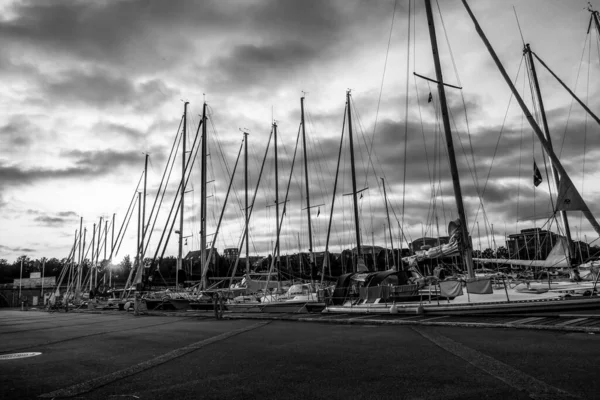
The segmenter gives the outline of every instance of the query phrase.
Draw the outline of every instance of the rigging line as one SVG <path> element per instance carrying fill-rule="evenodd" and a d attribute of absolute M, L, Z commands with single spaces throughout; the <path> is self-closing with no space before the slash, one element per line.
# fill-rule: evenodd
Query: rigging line
<path fill-rule="evenodd" d="M 533 193 L 533 215 L 536 215 L 536 195 L 537 191 L 535 186 L 534 184 Z M 532 154 L 535 154 L 535 133 L 532 129 L 531 133 L 532 149 Z M 533 221 L 534 228 L 537 228 L 537 221 L 535 218 Z"/>
<path fill-rule="evenodd" d="M 536 90 L 535 85 L 532 69 L 533 67 L 529 61 L 529 56 L 526 58 L 527 74 L 529 82 L 531 98 L 535 116 L 538 122 L 539 123 L 543 118 L 542 112 L 541 99 L 538 99 L 535 95 Z M 544 170 L 546 178 L 546 182 L 548 187 L 549 199 L 548 205 L 551 206 L 547 209 L 552 212 L 552 218 L 557 219 L 556 213 L 553 213 L 554 207 L 554 203 L 552 195 L 553 192 L 551 182 L 553 178 L 549 169 L 547 159 L 544 155 L 544 151 L 542 148 L 542 159 L 544 163 Z M 558 230 L 558 219 L 557 222 L 556 220 Z M 535 150 L 535 144 L 534 146 L 534 152 Z M 535 158 L 535 153 L 533 153 L 533 154 Z"/>
<path fill-rule="evenodd" d="M 523 142 L 523 133 L 524 117 L 524 113 L 520 113 L 521 115 L 520 139 L 519 154 L 518 182 L 517 191 L 517 216 L 515 230 L 518 233 L 519 217 L 520 199 L 521 179 L 522 164 Z M 525 89 L 525 80 L 523 80 L 523 86 L 522 93 Z"/>
<path fill-rule="evenodd" d="M 257 195 L 263 173 L 264 165 L 265 164 L 272 137 L 273 130 L 271 130 L 265 151 L 258 177 L 258 179 L 251 203 L 250 204 L 247 218 L 244 217 L 245 222 L 244 231 L 246 231 L 246 227 L 248 227 L 249 223 L 254 207 L 255 200 Z M 239 262 L 242 251 L 242 247 L 244 243 L 245 238 L 246 234 L 242 234 L 240 241 L 240 247 L 238 247 L 238 254 L 233 270 L 233 275 L 235 275 Z M 247 269 L 249 270 L 249 263 Z M 249 262 L 249 260 L 246 261 Z"/>
<path fill-rule="evenodd" d="M 186 160 L 183 170 L 184 172 L 184 176 L 178 184 L 169 213 L 165 222 L 165 226 L 150 265 L 154 265 L 162 245 L 163 247 L 162 252 L 158 264 L 162 261 L 165 252 L 174 226 L 181 208 L 181 197 L 180 192 L 184 192 L 192 173 L 196 158 L 200 148 L 201 148 L 200 143 L 196 147 L 195 145 L 199 137 L 199 131 L 203 122 L 201 121 L 198 126 L 190 151 L 190 155 Z M 164 246 L 162 243 L 165 237 L 169 223 L 172 223 L 165 241 Z M 174 215 L 173 213 L 176 203 L 177 205 Z M 172 214 L 174 219 L 170 221 Z M 179 235 L 183 235 L 182 231 Z"/>
<path fill-rule="evenodd" d="M 123 231 L 123 228 L 125 224 L 125 221 L 131 209 L 132 205 L 134 205 L 136 195 L 139 189 L 142 179 L 144 175 L 144 171 L 142 171 L 142 173 L 135 189 L 131 200 L 125 216 L 114 243 L 118 243 L 121 235 L 121 233 L 125 234 L 127 227 L 125 227 L 125 231 Z M 116 256 L 118 253 L 118 248 L 114 255 Z"/>
<path fill-rule="evenodd" d="M 363 168 L 365 172 L 365 182 L 363 186 L 366 188 L 367 187 L 369 171 L 369 165 L 375 177 L 377 176 L 376 170 L 373 161 L 372 157 L 372 153 L 369 154 L 367 160 L 368 161 L 365 166 L 365 161 L 363 157 L 363 152 L 359 151 L 359 155 L 361 156 L 361 163 Z M 365 148 L 369 148 L 368 147 L 362 123 L 361 124 L 360 114 L 356 108 L 355 104 L 352 104 L 356 119 L 357 123 L 358 132 L 363 141 Z M 377 180 L 377 184 L 380 194 L 382 193 L 381 186 Z M 376 153 L 375 156 L 380 166 L 381 164 Z M 382 175 L 386 175 L 382 168 Z"/>
<path fill-rule="evenodd" d="M 408 24 L 406 40 L 406 78 L 405 82 L 406 92 L 404 96 L 404 155 L 402 175 L 402 225 L 404 228 L 404 214 L 406 199 L 406 169 L 408 162 L 407 163 L 408 137 L 408 103 L 410 87 L 409 88 L 410 72 L 410 42 L 411 38 L 410 31 L 410 20 L 412 0 L 408 0 Z M 423 119 L 421 115 L 421 107 L 418 89 L 417 92 L 417 103 L 419 107 L 419 115 L 421 118 L 421 129 L 423 132 Z M 414 75 L 415 83 L 415 90 L 417 85 L 417 77 Z M 425 149 L 425 159 L 429 162 L 427 159 L 427 149 Z M 413 53 L 413 64 L 415 58 Z M 427 165 L 427 169 L 429 172 L 429 165 Z M 413 52 L 415 47 L 413 42 Z M 393 205 L 391 210 L 394 211 Z"/>
<path fill-rule="evenodd" d="M 378 120 L 378 116 L 379 112 L 383 89 L 386 71 L 391 42 L 394 23 L 396 7 L 397 5 L 397 0 L 395 0 L 392 15 L 391 23 L 390 27 L 388 40 L 386 54 L 384 62 L 382 77 L 380 87 L 380 91 L 377 105 L 375 118 L 371 140 L 371 147 L 369 150 L 369 154 L 372 148 L 376 130 Z"/>
<path fill-rule="evenodd" d="M 583 157 L 582 173 L 581 194 L 582 198 L 584 194 L 585 171 L 586 157 L 587 132 L 588 122 L 588 114 L 585 112 L 584 129 Z M 587 85 L 586 86 L 586 104 L 589 104 L 589 82 L 591 66 L 591 40 L 589 41 L 588 58 Z M 583 213 L 580 213 L 579 229 L 581 230 L 583 228 L 581 227 L 582 223 Z"/>
<path fill-rule="evenodd" d="M 159 203 L 158 210 L 161 208 L 164 200 L 165 194 L 166 196 L 168 186 L 167 186 L 171 176 L 175 163 L 176 157 L 174 157 L 167 177 L 167 181 L 163 189 L 161 198 Z M 158 219 L 158 212 L 157 210 L 150 232 L 150 236 L 151 236 L 155 226 Z M 147 250 L 150 242 L 150 237 L 149 237 L 144 250 L 144 255 Z M 179 143 L 180 143 L 182 139 L 182 135 L 179 135 L 179 141 L 177 145 L 177 149 L 179 147 Z"/>
<path fill-rule="evenodd" d="M 507 107 L 503 121 L 498 137 L 495 148 L 491 163 L 489 168 L 481 195 L 483 197 L 485 194 L 487 187 L 491 174 L 492 169 L 498 150 L 500 141 L 502 137 L 506 123 L 507 118 L 511 103 L 514 96 L 511 92 L 509 97 L 509 101 Z M 515 79 L 515 82 L 517 82 L 522 66 L 524 57 L 522 57 L 517 72 Z M 480 206 L 479 206 L 475 215 L 475 221 L 476 221 L 480 210 Z M 473 224 L 471 231 L 475 228 Z"/>
<path fill-rule="evenodd" d="M 362 152 L 359 152 L 364 170 L 365 170 L 365 182 L 364 186 L 367 187 L 368 173 L 370 165 L 375 177 L 377 176 L 375 166 L 373 162 L 372 155 L 372 147 L 369 153 L 367 166 L 365 164 Z M 354 110 L 357 122 L 358 122 L 358 129 L 362 138 L 366 148 L 368 148 L 365 136 L 365 132 L 360 115 L 357 109 L 355 104 L 350 104 L 354 106 Z M 368 206 L 371 213 L 371 220 L 370 218 L 371 226 L 371 230 L 373 230 L 373 215 L 371 207 L 372 204 L 371 201 L 372 196 L 370 194 L 367 198 Z M 378 180 L 376 180 L 378 188 L 380 195 L 382 195 L 381 185 Z M 361 210 L 361 218 L 364 202 L 361 201 L 360 212 Z M 378 157 L 376 153 L 375 156 L 380 166 L 381 164 Z M 366 231 L 366 225 L 365 227 L 363 223 L 363 227 Z M 382 174 L 385 175 L 384 171 L 382 169 Z"/>
<path fill-rule="evenodd" d="M 513 9 L 515 17 L 520 35 L 522 42 L 523 46 L 525 46 L 525 43 L 522 31 L 519 20 L 517 14 L 515 6 L 513 4 Z"/>
<path fill-rule="evenodd" d="M 325 198 L 327 193 L 324 193 L 324 189 L 328 187 L 328 185 L 324 179 L 324 172 L 326 172 L 328 177 L 332 175 L 331 170 L 328 163 L 324 165 L 328 168 L 323 168 L 323 164 L 322 160 L 326 159 L 324 152 L 324 147 L 319 140 L 318 136 L 317 134 L 313 141 L 309 142 L 311 146 L 313 154 L 316 154 L 318 149 L 320 151 L 321 157 L 317 158 L 317 167 L 319 174 L 317 174 L 319 180 L 321 184 L 319 186 L 321 198 Z M 311 114 L 305 111 L 305 114 L 307 114 L 309 125 L 314 126 L 312 116 Z"/>
<path fill-rule="evenodd" d="M 152 225 L 152 230 L 148 233 L 148 229 L 153 216 L 155 216 L 154 222 L 155 223 L 158 216 L 158 212 L 162 203 L 162 197 L 157 209 L 156 216 L 154 213 L 157 202 L 160 195 L 163 184 L 167 187 L 173 166 L 175 162 L 175 157 L 172 156 L 175 150 L 179 145 L 178 140 L 181 141 L 182 135 L 178 135 L 180 130 L 183 122 L 183 117 L 181 117 L 179 126 L 178 126 L 171 150 L 167 161 L 165 167 L 161 181 L 157 190 L 156 196 L 151 210 L 148 218 L 148 222 L 143 228 L 145 233 L 144 237 L 146 241 L 146 246 L 143 248 L 142 257 L 145 255 L 146 251 L 151 239 L 154 227 L 154 224 Z M 169 162 L 171 164 L 171 168 L 166 181 L 165 183 L 165 176 L 169 167 Z M 173 162 L 171 163 L 171 159 Z"/>
<path fill-rule="evenodd" d="M 560 149 L 558 156 L 560 159 L 563 150 L 571 114 L 575 99 L 571 97 L 571 101 L 567 118 L 567 122 L 566 122 Z M 577 73 L 575 82 L 574 89 L 576 89 L 578 84 L 584 57 L 588 38 L 590 38 L 589 32 L 588 32 L 584 41 L 584 45 L 582 51 L 581 57 Z"/>
<path fill-rule="evenodd" d="M 465 114 L 465 121 L 468 140 L 471 153 L 472 162 L 473 168 L 472 174 L 474 174 L 474 179 L 475 185 L 478 195 L 480 194 L 479 189 L 480 185 L 477 170 L 477 164 L 474 157 L 475 153 L 473 150 L 473 146 L 471 134 L 466 103 L 464 93 L 461 89 L 460 92 L 463 107 Z M 459 73 L 457 68 L 452 49 L 448 36 L 444 21 L 438 1 L 436 0 L 437 7 L 446 41 L 449 51 L 455 75 L 458 85 L 462 87 L 462 84 Z M 457 131 L 457 137 L 458 135 L 458 129 Z"/>

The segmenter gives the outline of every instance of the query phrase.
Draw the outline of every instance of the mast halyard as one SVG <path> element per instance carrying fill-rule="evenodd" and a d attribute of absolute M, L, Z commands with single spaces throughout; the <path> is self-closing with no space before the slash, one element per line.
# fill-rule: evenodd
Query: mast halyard
<path fill-rule="evenodd" d="M 588 34 L 591 27 L 592 20 L 593 20 L 597 31 L 598 36 L 600 37 L 600 12 L 592 8 L 591 4 L 587 3 L 589 4 L 588 9 L 588 10 L 591 14 L 590 21 L 590 28 L 588 28 Z"/>
<path fill-rule="evenodd" d="M 245 174 L 244 178 L 245 192 L 245 223 L 244 236 L 243 240 L 245 241 L 246 268 L 246 274 L 250 273 L 249 245 L 248 241 L 249 229 L 249 215 L 248 192 L 248 141 L 247 139 L 248 133 L 244 131 L 244 160 Z"/>
<path fill-rule="evenodd" d="M 83 271 L 82 258 L 82 241 L 83 227 L 82 225 L 83 217 L 80 217 L 79 239 L 78 250 L 78 264 L 77 283 L 75 286 L 75 296 L 79 296 L 79 295 L 81 288 L 81 276 Z"/>
<path fill-rule="evenodd" d="M 435 28 L 430 0 L 425 0 L 426 12 L 435 67 L 438 91 L 448 153 L 455 198 L 456 204 L 461 226 L 461 249 L 464 261 L 466 265 L 468 276 L 474 279 L 474 274 L 472 256 L 472 251 L 467 228 L 467 224 L 462 195 L 452 136 L 449 118 L 442 73 L 438 50 Z"/>
<path fill-rule="evenodd" d="M 309 189 L 308 164 L 307 156 L 306 139 L 305 129 L 304 106 L 304 95 L 301 99 L 301 122 L 302 128 L 303 150 L 304 160 L 305 180 L 306 194 L 307 208 L 306 206 L 307 214 L 308 227 L 309 249 L 309 265 L 311 278 L 312 280 L 312 268 L 314 260 L 313 255 L 312 229 L 311 218 L 310 192 Z"/>
<path fill-rule="evenodd" d="M 525 44 L 524 52 L 527 56 L 533 80 L 543 125 L 544 130 L 544 134 L 549 146 L 552 148 L 551 138 L 543 101 L 531 50 L 529 44 Z M 563 224 L 568 247 L 567 263 L 570 267 L 570 259 L 573 254 L 573 244 L 568 220 L 566 212 L 567 211 L 561 210 L 559 214 Z M 550 165 L 558 196 L 559 184 L 559 174 L 551 159 L 548 156 L 548 161 Z"/>
<path fill-rule="evenodd" d="M 275 255 L 275 267 L 279 275 L 280 273 L 280 249 L 279 242 L 280 238 L 279 219 L 279 202 L 278 167 L 278 157 L 277 134 L 277 123 L 273 120 L 274 144 L 274 161 L 275 183 L 275 203 L 276 225 L 276 233 L 277 251 Z M 278 285 L 280 285 L 280 279 L 278 279 Z"/>
<path fill-rule="evenodd" d="M 348 90 L 346 94 L 347 102 L 348 128 L 351 162 L 352 189 L 355 225 L 355 231 L 357 247 L 357 258 L 354 272 L 357 272 L 359 263 L 362 259 L 362 253 L 360 237 L 360 231 L 358 209 L 357 192 L 355 166 L 354 148 L 353 144 L 352 125 L 350 94 L 350 90 Z"/>
<path fill-rule="evenodd" d="M 187 106 L 190 102 L 184 102 L 184 115 L 183 120 L 182 143 L 182 167 L 181 190 L 180 197 L 181 195 L 180 208 L 180 224 L 178 248 L 178 255 L 176 271 L 176 288 L 180 287 L 179 286 L 179 272 L 182 268 L 183 239 L 183 231 L 184 209 L 185 188 L 186 182 L 185 174 L 186 168 L 186 139 L 187 121 Z"/>
<path fill-rule="evenodd" d="M 91 291 L 93 284 L 93 269 L 95 269 L 95 261 L 97 262 L 94 257 L 95 253 L 94 248 L 95 250 L 95 239 L 96 229 L 96 225 L 94 222 L 93 226 L 92 241 L 91 254 L 90 275 L 89 287 Z"/>
<path fill-rule="evenodd" d="M 147 180 L 148 162 L 149 156 L 147 153 L 145 156 L 144 179 L 143 196 L 142 203 L 143 201 L 142 212 L 142 217 L 141 221 L 142 227 L 141 236 L 141 240 L 138 245 L 142 247 L 139 252 L 141 257 L 140 262 L 142 266 L 143 264 L 145 236 L 147 227 L 145 222 L 146 220 L 145 215 L 146 217 L 146 206 Z"/>
<path fill-rule="evenodd" d="M 398 270 L 396 264 L 394 250 L 393 239 L 390 222 L 388 205 L 387 196 L 384 178 L 382 177 L 381 179 L 384 192 L 384 198 L 385 202 L 387 219 L 387 223 L 388 227 L 392 253 L 393 268 L 394 270 Z M 387 247 L 386 249 L 386 256 L 387 254 Z M 384 230 L 384 236 L 385 234 L 385 228 Z M 387 267 L 387 263 L 386 261 L 386 265 Z"/>
<path fill-rule="evenodd" d="M 206 111 L 207 106 L 205 101 L 203 105 L 202 120 L 201 153 L 201 192 L 200 196 L 201 200 L 201 210 L 200 221 L 201 225 L 200 230 L 201 267 L 201 282 L 202 288 L 206 289 L 207 287 L 206 275 L 205 271 L 207 271 L 210 263 L 206 256 L 206 218 L 207 212 L 206 210 L 207 194 L 206 186 L 207 182 L 207 156 Z"/>

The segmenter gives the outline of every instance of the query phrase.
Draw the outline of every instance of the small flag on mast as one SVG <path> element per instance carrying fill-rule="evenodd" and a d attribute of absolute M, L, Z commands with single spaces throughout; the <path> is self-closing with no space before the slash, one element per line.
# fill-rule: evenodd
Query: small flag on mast
<path fill-rule="evenodd" d="M 533 182 L 535 187 L 539 186 L 541 184 L 542 180 L 542 176 L 540 170 L 539 170 L 535 161 L 534 159 L 534 169 Z"/>
<path fill-rule="evenodd" d="M 428 103 L 432 102 L 432 94 L 433 93 L 429 92 L 428 101 Z"/>

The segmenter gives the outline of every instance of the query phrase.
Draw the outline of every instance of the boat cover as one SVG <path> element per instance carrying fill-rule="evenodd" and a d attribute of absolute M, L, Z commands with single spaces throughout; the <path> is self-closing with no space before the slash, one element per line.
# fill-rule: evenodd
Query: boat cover
<path fill-rule="evenodd" d="M 347 296 L 351 279 L 356 273 L 348 273 L 339 276 L 334 289 L 331 299 L 332 305 L 339 305 L 343 304 Z"/>
<path fill-rule="evenodd" d="M 472 279 L 467 279 L 466 284 L 466 289 L 468 293 L 475 294 L 493 294 L 493 289 L 491 283 L 491 278 L 474 278 Z"/>
<path fill-rule="evenodd" d="M 463 295 L 462 287 L 462 283 L 459 281 L 443 281 L 439 282 L 440 290 L 441 295 L 445 297 L 452 297 L 452 298 Z"/>
<path fill-rule="evenodd" d="M 365 281 L 365 286 L 371 287 L 381 285 L 403 285 L 408 282 L 408 278 L 407 274 L 403 271 L 387 270 L 388 271 L 377 272 L 370 275 Z"/>

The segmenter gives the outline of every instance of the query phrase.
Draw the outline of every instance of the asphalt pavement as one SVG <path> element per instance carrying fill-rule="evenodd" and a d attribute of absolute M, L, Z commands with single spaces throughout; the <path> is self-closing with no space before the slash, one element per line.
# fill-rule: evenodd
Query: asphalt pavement
<path fill-rule="evenodd" d="M 0 310 L 0 399 L 67 398 L 94 399 L 445 399 L 600 399 L 600 385 L 596 376 L 600 366 L 600 335 L 587 332 L 542 331 L 506 328 L 472 328 L 451 326 L 343 324 L 278 320 L 234 319 L 216 320 L 210 316 L 135 316 L 130 313 L 49 313 L 37 311 Z M 42 353 L 25 358 L 15 358 L 17 353 Z"/>

